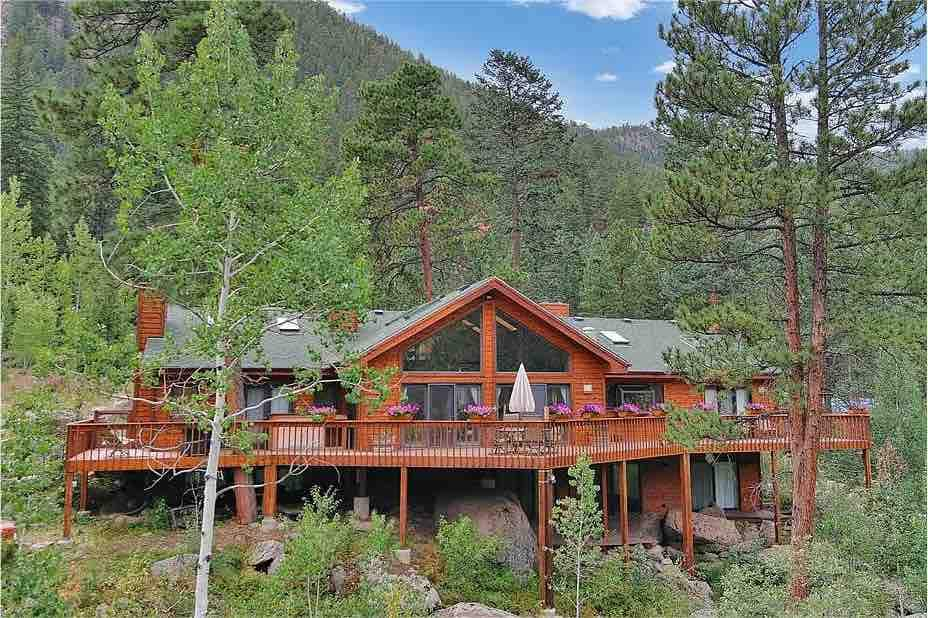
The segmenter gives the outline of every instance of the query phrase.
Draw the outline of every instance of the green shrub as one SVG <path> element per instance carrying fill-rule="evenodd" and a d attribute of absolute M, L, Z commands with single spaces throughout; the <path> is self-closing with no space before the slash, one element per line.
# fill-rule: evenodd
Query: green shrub
<path fill-rule="evenodd" d="M 62 404 L 49 388 L 36 388 L 17 393 L 7 402 L 8 406 L 2 416 L 3 456 L 0 460 L 0 475 L 3 487 L 2 518 L 16 521 L 20 527 L 31 524 L 46 523 L 59 519 L 63 497 L 63 436 L 59 417 Z"/>
<path fill-rule="evenodd" d="M 163 497 L 158 497 L 155 501 L 149 508 L 144 511 L 143 518 L 143 523 L 144 527 L 152 531 L 165 530 L 169 529 L 170 525 L 169 509 L 165 500 Z"/>
<path fill-rule="evenodd" d="M 463 602 L 474 602 L 520 613 L 532 613 L 537 607 L 537 579 L 532 576 L 521 582 L 509 568 L 499 563 L 496 558 L 500 547 L 500 541 L 493 537 L 481 535 L 470 518 L 463 516 L 451 522 L 441 518 L 436 537 L 442 568 L 437 584 L 443 602 L 447 605 Z"/>
<path fill-rule="evenodd" d="M 370 527 L 366 535 L 362 537 L 361 542 L 360 554 L 362 559 L 367 560 L 374 557 L 389 558 L 395 549 L 399 548 L 399 542 L 396 534 L 394 522 L 383 515 L 376 512 L 372 514 Z"/>
<path fill-rule="evenodd" d="M 690 605 L 684 594 L 676 592 L 665 583 L 655 579 L 652 575 L 633 562 L 626 563 L 621 558 L 613 557 L 604 561 L 591 576 L 582 582 L 584 603 L 584 615 L 591 614 L 607 617 L 648 618 L 688 616 L 690 611 Z M 559 611 L 564 615 L 573 615 L 574 607 L 570 598 L 565 598 L 566 603 L 559 602 Z"/>
<path fill-rule="evenodd" d="M 65 569 L 61 555 L 51 547 L 35 552 L 10 551 L 3 563 L 2 594 L 4 615 L 12 617 L 30 617 L 43 618 L 66 617 L 71 615 L 70 606 L 60 595 L 58 591 L 65 578 Z"/>

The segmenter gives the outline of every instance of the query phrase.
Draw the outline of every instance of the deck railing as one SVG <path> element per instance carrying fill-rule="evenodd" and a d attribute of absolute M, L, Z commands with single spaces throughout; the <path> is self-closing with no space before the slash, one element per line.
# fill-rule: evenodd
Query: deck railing
<path fill-rule="evenodd" d="M 482 467 L 525 469 L 569 466 L 582 454 L 597 463 L 675 455 L 684 452 L 681 446 L 664 441 L 665 417 L 642 417 L 565 421 L 457 421 L 337 420 L 319 424 L 296 417 L 292 419 L 241 423 L 235 429 L 254 433 L 247 437 L 251 446 L 247 449 L 223 448 L 222 465 L 311 465 L 445 467 L 459 468 Z M 183 421 L 131 423 L 125 422 L 96 422 L 92 420 L 69 424 L 67 440 L 67 467 L 68 471 L 184 468 L 202 464 L 209 447 L 210 433 Z M 789 423 L 786 415 L 767 415 L 756 417 L 726 417 L 743 425 L 743 436 L 733 440 L 702 440 L 693 452 L 749 452 L 782 450 L 789 447 Z M 827 414 L 821 426 L 822 449 L 857 449 L 870 448 L 869 415 Z"/>

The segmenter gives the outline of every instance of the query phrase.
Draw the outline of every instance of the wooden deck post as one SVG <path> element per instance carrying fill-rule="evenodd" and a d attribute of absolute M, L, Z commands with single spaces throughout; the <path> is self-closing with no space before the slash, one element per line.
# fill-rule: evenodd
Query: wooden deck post
<path fill-rule="evenodd" d="M 268 465 L 264 467 L 264 482 L 262 508 L 263 517 L 275 517 L 277 510 L 278 469 L 276 465 Z"/>
<path fill-rule="evenodd" d="M 869 489 L 872 485 L 872 473 L 870 457 L 870 449 L 868 448 L 862 450 L 862 456 L 864 471 L 865 487 Z"/>
<path fill-rule="evenodd" d="M 603 519 L 603 540 L 605 541 L 609 534 L 609 513 L 608 490 L 609 486 L 608 482 L 609 478 L 609 463 L 603 463 L 600 468 L 600 477 L 601 499 Z"/>
<path fill-rule="evenodd" d="M 537 554 L 539 589 L 539 597 L 544 607 L 553 607 L 553 592 L 550 585 L 550 558 L 547 551 L 549 540 L 551 497 L 551 485 L 552 469 L 539 469 L 537 473 L 537 498 L 538 508 L 537 535 L 538 543 Z"/>
<path fill-rule="evenodd" d="M 777 451 L 770 451 L 770 467 L 773 496 L 774 538 L 774 543 L 778 545 L 781 543 L 781 524 L 780 501 L 779 485 L 777 455 Z"/>
<path fill-rule="evenodd" d="M 692 574 L 694 570 L 694 544 L 692 514 L 692 496 L 690 454 L 685 451 L 680 457 L 681 508 L 682 537 L 683 569 Z"/>
<path fill-rule="evenodd" d="M 82 472 L 79 477 L 80 481 L 79 506 L 79 511 L 87 511 L 88 496 L 89 474 L 88 472 Z"/>
<path fill-rule="evenodd" d="M 235 498 L 236 515 L 239 523 L 244 525 L 255 522 L 257 518 L 257 504 L 255 488 L 251 486 L 253 483 L 251 475 L 246 473 L 244 469 L 240 467 L 236 467 L 233 471 L 233 483 L 238 486 L 233 490 Z"/>
<path fill-rule="evenodd" d="M 404 466 L 400 468 L 400 485 L 399 514 L 399 542 L 402 547 L 406 547 L 407 535 L 408 509 L 408 468 Z"/>
<path fill-rule="evenodd" d="M 63 537 L 67 539 L 71 537 L 72 527 L 72 513 L 73 491 L 73 479 L 74 473 L 69 472 L 65 472 L 64 477 L 65 491 L 64 495 L 63 524 Z"/>
<path fill-rule="evenodd" d="M 621 541 L 623 546 L 624 560 L 629 561 L 629 548 L 628 544 L 629 540 L 628 490 L 627 475 L 627 463 L 624 459 L 619 465 L 620 519 L 620 529 Z"/>
<path fill-rule="evenodd" d="M 356 491 L 358 497 L 366 497 L 368 494 L 367 480 L 368 476 L 368 470 L 365 468 L 360 468 L 356 470 Z"/>

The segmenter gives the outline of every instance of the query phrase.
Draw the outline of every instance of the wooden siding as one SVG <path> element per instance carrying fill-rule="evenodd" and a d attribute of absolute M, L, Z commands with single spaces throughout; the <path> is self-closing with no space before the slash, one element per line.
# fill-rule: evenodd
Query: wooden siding
<path fill-rule="evenodd" d="M 491 299 L 482 298 L 467 304 L 448 314 L 444 319 L 434 322 L 411 337 L 400 342 L 367 361 L 368 366 L 381 370 L 392 367 L 397 371 L 390 385 L 390 394 L 381 409 L 373 409 L 367 403 L 363 407 L 363 418 L 384 418 L 384 408 L 399 402 L 404 384 L 441 383 L 481 384 L 484 405 L 496 405 L 496 386 L 514 383 L 516 372 L 500 372 L 496 370 L 496 332 L 495 311 L 502 311 L 568 354 L 568 372 L 528 372 L 529 380 L 534 383 L 570 384 L 573 407 L 590 403 L 605 404 L 605 375 L 612 367 L 600 357 L 575 342 L 557 327 L 503 296 L 495 295 Z M 403 354 L 408 347 L 425 339 L 477 309 L 482 309 L 481 331 L 482 341 L 481 368 L 479 372 L 402 372 Z"/>
<path fill-rule="evenodd" d="M 142 352 L 149 337 L 163 337 L 165 328 L 166 306 L 164 299 L 160 297 L 144 292 L 140 292 L 137 298 L 137 320 L 136 329 L 138 350 Z"/>
<path fill-rule="evenodd" d="M 664 385 L 664 401 L 685 407 L 690 407 L 702 402 L 704 399 L 703 394 L 699 392 L 696 386 L 680 381 L 668 383 Z"/>
<path fill-rule="evenodd" d="M 739 487 L 739 509 L 744 512 L 754 512 L 760 505 L 760 496 L 758 491 L 761 481 L 760 455 L 755 453 L 737 455 L 736 461 L 738 467 L 737 472 Z"/>

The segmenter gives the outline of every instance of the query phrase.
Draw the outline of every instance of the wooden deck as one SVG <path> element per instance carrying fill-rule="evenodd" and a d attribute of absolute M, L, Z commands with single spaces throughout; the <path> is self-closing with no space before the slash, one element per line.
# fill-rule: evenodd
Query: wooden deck
<path fill-rule="evenodd" d="M 570 421 L 334 421 L 320 425 L 298 420 L 253 422 L 237 430 L 254 432 L 254 448 L 248 452 L 227 448 L 222 451 L 220 467 L 288 465 L 365 467 L 547 469 L 571 466 L 580 456 L 588 456 L 595 464 L 680 455 L 685 449 L 662 440 L 666 419 L 659 417 L 642 417 Z M 204 465 L 209 435 L 184 422 L 146 423 L 96 422 L 92 420 L 71 424 L 68 428 L 66 472 L 185 469 Z M 743 427 L 743 438 L 724 441 L 703 440 L 692 452 L 768 452 L 788 449 L 788 419 L 784 414 L 759 417 L 738 417 Z M 870 447 L 869 416 L 865 415 L 825 415 L 820 446 L 823 450 L 866 449 Z"/>

